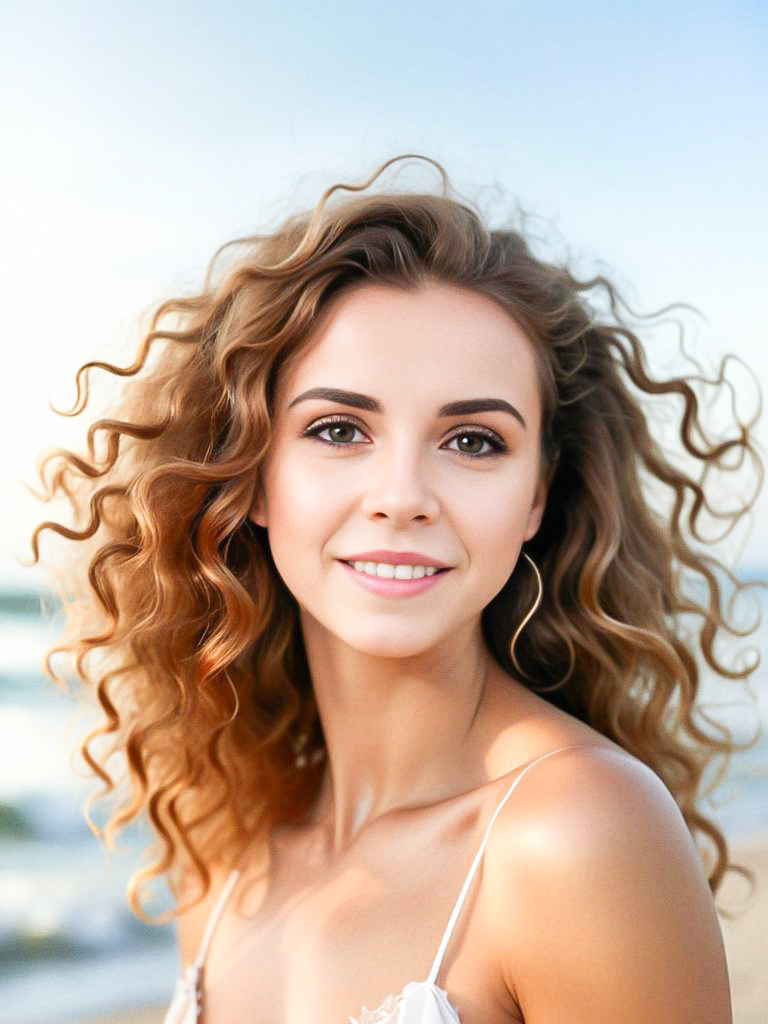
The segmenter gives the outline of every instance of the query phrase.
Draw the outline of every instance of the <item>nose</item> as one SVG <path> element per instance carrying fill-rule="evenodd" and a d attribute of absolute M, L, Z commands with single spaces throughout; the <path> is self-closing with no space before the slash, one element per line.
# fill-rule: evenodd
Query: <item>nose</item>
<path fill-rule="evenodd" d="M 439 513 L 440 505 L 422 458 L 413 447 L 404 445 L 386 452 L 382 451 L 369 463 L 370 475 L 366 483 L 362 506 L 364 514 L 372 519 L 384 515 L 397 525 L 404 525 L 415 519 L 435 520 Z"/>

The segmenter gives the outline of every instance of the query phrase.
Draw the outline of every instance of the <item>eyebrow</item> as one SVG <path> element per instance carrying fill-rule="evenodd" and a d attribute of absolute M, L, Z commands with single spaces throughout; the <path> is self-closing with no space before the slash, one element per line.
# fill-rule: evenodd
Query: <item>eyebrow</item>
<path fill-rule="evenodd" d="M 289 403 L 288 409 L 303 401 L 314 399 L 323 399 L 377 413 L 383 413 L 383 407 L 379 401 L 363 394 L 334 388 L 316 387 L 302 393 Z M 448 417 L 488 411 L 502 411 L 514 416 L 527 430 L 527 425 L 520 411 L 504 399 L 496 398 L 477 398 L 451 402 L 439 407 L 438 417 Z"/>

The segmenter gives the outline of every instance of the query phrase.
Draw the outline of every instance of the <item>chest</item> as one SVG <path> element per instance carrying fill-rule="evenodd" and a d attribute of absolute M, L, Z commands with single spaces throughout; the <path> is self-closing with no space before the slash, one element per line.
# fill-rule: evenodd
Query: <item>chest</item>
<path fill-rule="evenodd" d="M 252 883 L 239 904 L 223 917 L 209 954 L 205 980 L 205 1024 L 347 1024 L 350 1016 L 363 1021 L 363 1006 L 372 1012 L 410 983 L 427 979 L 474 854 L 474 832 L 466 822 L 455 822 L 441 837 L 410 836 L 411 843 L 371 843 L 330 871 L 324 869 L 309 842 L 281 848 L 267 876 Z M 521 1019 L 501 980 L 487 926 L 488 900 L 480 870 L 473 880 L 445 950 L 436 984 L 446 991 L 463 1024 L 508 1024 Z"/>

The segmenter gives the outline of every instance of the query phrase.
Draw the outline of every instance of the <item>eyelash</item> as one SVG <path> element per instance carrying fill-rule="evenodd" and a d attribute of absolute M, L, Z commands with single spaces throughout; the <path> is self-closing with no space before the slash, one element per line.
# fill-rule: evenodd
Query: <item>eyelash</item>
<path fill-rule="evenodd" d="M 507 445 L 493 432 L 482 428 L 462 429 L 453 435 L 449 440 L 462 436 L 478 436 L 492 445 L 493 451 L 481 453 L 458 452 L 466 457 L 475 459 L 492 457 L 507 452 Z M 343 443 L 326 440 L 318 436 L 325 428 L 335 425 L 349 425 L 360 431 L 361 429 L 355 421 L 342 417 L 330 417 L 317 422 L 306 429 L 302 436 L 315 438 L 322 443 L 329 444 L 334 447 L 348 447 L 352 442 Z"/>

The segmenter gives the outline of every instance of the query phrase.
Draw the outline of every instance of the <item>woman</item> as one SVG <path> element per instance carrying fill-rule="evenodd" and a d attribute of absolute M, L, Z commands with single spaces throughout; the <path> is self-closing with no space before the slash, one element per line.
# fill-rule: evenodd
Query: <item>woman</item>
<path fill-rule="evenodd" d="M 89 363 L 78 373 L 77 415 L 89 400 L 81 377 L 95 366 L 131 379 L 115 415 L 92 424 L 87 457 L 54 451 L 49 493 L 67 493 L 79 518 L 72 526 L 46 521 L 45 528 L 76 540 L 87 575 L 79 605 L 67 576 L 72 631 L 65 644 L 102 705 L 106 720 L 82 748 L 110 792 L 116 783 L 104 765 L 113 751 L 124 756 L 130 793 L 106 825 L 105 838 L 145 810 L 157 834 L 156 860 L 132 878 L 130 900 L 139 916 L 138 885 L 165 874 L 172 881 L 184 969 L 165 1021 L 217 1024 L 462 1023 L 727 1024 L 731 1019 L 727 966 L 713 897 L 730 865 L 725 837 L 697 806 L 704 772 L 714 757 L 740 748 L 703 731 L 692 715 L 699 681 L 696 648 L 723 678 L 747 678 L 716 659 L 714 641 L 726 624 L 716 570 L 729 571 L 685 538 L 684 517 L 694 536 L 705 495 L 701 485 L 667 459 L 648 429 L 646 397 L 681 396 L 680 436 L 689 454 L 710 469 L 726 471 L 732 449 L 760 464 L 747 428 L 720 445 L 700 440 L 696 394 L 687 380 L 650 377 L 639 338 L 621 317 L 620 298 L 607 279 L 579 282 L 568 269 L 538 260 L 517 230 L 492 230 L 444 184 L 442 195 L 383 192 L 329 202 L 334 191 L 362 192 L 393 160 L 362 185 L 329 188 L 311 215 L 297 215 L 272 233 L 244 240 L 245 253 L 198 295 L 161 304 L 132 367 Z M 682 615 L 702 616 L 701 633 L 683 640 Z M 709 867 L 694 840 L 697 831 L 712 841 L 716 860 Z M 705 583 L 707 598 L 692 596 L 685 579 Z M 610 315 L 588 300 L 606 295 Z"/>

